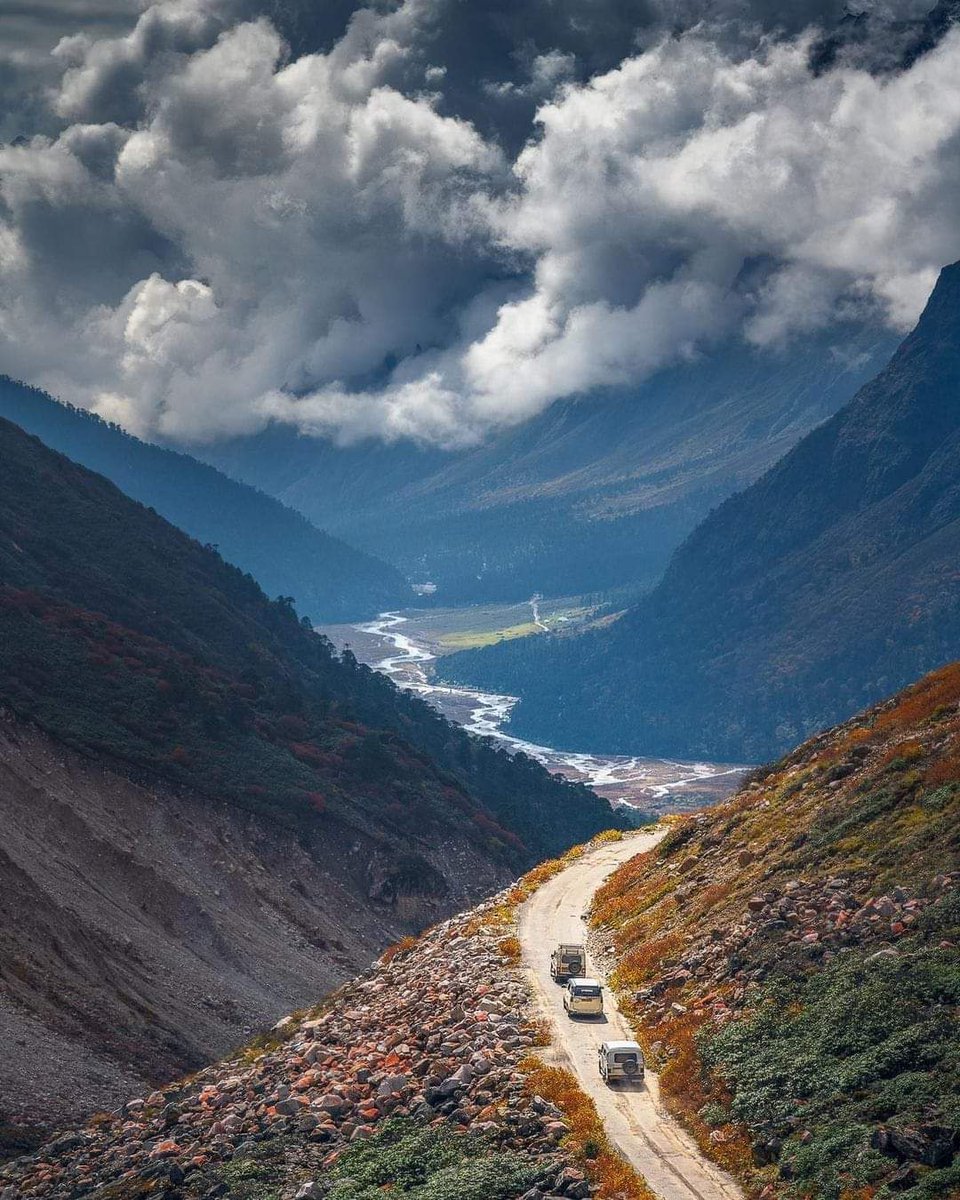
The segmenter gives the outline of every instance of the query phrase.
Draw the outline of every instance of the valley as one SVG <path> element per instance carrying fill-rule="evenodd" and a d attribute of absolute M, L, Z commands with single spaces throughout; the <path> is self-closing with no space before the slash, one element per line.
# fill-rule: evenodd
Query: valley
<path fill-rule="evenodd" d="M 504 728 L 517 697 L 445 684 L 434 679 L 435 660 L 470 645 L 486 645 L 535 634 L 538 628 L 554 630 L 586 620 L 591 608 L 576 600 L 545 600 L 537 596 L 522 604 L 492 604 L 450 609 L 412 609 L 383 613 L 373 621 L 350 625 L 327 626 L 321 629 L 340 649 L 349 646 L 360 662 L 376 668 L 399 685 L 427 699 L 448 718 L 477 736 L 492 738 L 513 752 L 522 752 L 543 764 L 548 770 L 588 786 L 615 805 L 627 805 L 643 813 L 659 816 L 714 804 L 736 791 L 747 769 L 739 765 L 679 761 L 663 758 L 592 753 L 537 744 L 509 734 Z"/>

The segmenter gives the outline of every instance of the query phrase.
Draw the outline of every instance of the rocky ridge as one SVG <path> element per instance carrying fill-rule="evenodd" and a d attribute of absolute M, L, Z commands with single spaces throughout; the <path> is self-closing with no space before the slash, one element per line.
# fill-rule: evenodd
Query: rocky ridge
<path fill-rule="evenodd" d="M 761 966 L 749 967 L 751 943 L 775 939 L 787 947 L 800 949 L 821 962 L 828 962 L 844 950 L 871 948 L 866 961 L 897 957 L 896 941 L 916 931 L 923 912 L 960 883 L 960 871 L 938 874 L 929 880 L 926 895 L 911 895 L 911 889 L 896 885 L 888 893 L 856 897 L 847 878 L 832 878 L 825 881 L 789 880 L 781 887 L 753 893 L 740 917 L 723 931 L 712 928 L 707 942 L 678 955 L 673 965 L 634 993 L 634 1003 L 642 1007 L 646 1018 L 654 1023 L 688 1011 L 687 1006 L 670 1000 L 675 991 L 689 985 L 724 985 L 724 989 L 695 998 L 692 1007 L 708 1011 L 720 1025 L 741 1015 L 769 971 Z M 674 893 L 678 903 L 689 898 L 697 885 L 681 884 Z M 609 942 L 600 946 L 606 962 L 611 962 Z M 942 938 L 941 948 L 956 949 L 956 943 Z M 732 992 L 725 987 L 733 981 Z"/>
<path fill-rule="evenodd" d="M 234 1194 L 230 1182 L 265 1172 L 281 1200 L 327 1195 L 330 1172 L 345 1149 L 380 1135 L 386 1121 L 410 1121 L 483 1139 L 490 1152 L 510 1153 L 524 1164 L 525 1200 L 556 1196 L 576 1200 L 591 1195 L 590 1183 L 569 1152 L 559 1146 L 570 1130 L 559 1109 L 530 1090 L 523 1063 L 542 1035 L 527 1019 L 528 993 L 519 971 L 510 964 L 516 951 L 495 916 L 508 896 L 503 892 L 470 913 L 438 925 L 420 939 L 400 942 L 370 969 L 315 1008 L 283 1019 L 268 1038 L 225 1061 L 98 1117 L 84 1129 L 67 1133 L 0 1170 L 0 1200 L 158 1197 L 206 1200 Z"/>

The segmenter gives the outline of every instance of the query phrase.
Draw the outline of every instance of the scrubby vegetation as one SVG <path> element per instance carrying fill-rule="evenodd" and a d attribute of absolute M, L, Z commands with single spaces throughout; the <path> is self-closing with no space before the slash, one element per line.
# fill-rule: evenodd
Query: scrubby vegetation
<path fill-rule="evenodd" d="M 453 1131 L 449 1125 L 431 1126 L 409 1118 L 395 1118 L 383 1122 L 373 1137 L 343 1149 L 334 1165 L 319 1172 L 319 1186 L 327 1200 L 381 1200 L 386 1194 L 418 1200 L 512 1200 L 528 1190 L 537 1175 L 530 1161 L 512 1153 L 499 1151 L 484 1137 Z M 240 1155 L 221 1169 L 222 1180 L 233 1200 L 279 1200 L 282 1188 L 290 1186 L 290 1168 L 286 1160 L 285 1139 L 273 1138 Z"/>
<path fill-rule="evenodd" d="M 63 459 L 6 422 L 0 422 L 0 451 L 5 465 L 0 487 L 0 701 L 81 751 L 106 756 L 134 771 L 156 772 L 192 789 L 311 829 L 324 820 L 373 820 L 382 827 L 425 836 L 452 827 L 506 862 L 525 863 L 561 849 L 612 823 L 609 807 L 583 787 L 563 782 L 525 756 L 509 754 L 452 726 L 431 708 L 333 647 L 299 620 L 289 600 L 268 601 L 254 581 L 123 495 L 104 480 Z"/>
<path fill-rule="evenodd" d="M 702 1036 L 703 1062 L 727 1081 L 732 1091 L 728 1114 L 721 1103 L 711 1121 L 722 1126 L 728 1119 L 748 1126 L 754 1138 L 779 1162 L 778 1172 L 798 1195 L 835 1198 L 853 1189 L 893 1184 L 912 1200 L 947 1195 L 960 1186 L 960 1163 L 954 1162 L 960 1136 L 960 1037 L 956 1028 L 960 999 L 960 965 L 956 947 L 960 933 L 960 910 L 949 919 L 952 947 L 918 946 L 897 957 L 866 961 L 863 952 L 840 956 L 812 974 L 777 978 L 754 1003 L 752 1016 Z"/>
<path fill-rule="evenodd" d="M 345 1149 L 331 1172 L 330 1200 L 382 1200 L 384 1193 L 408 1196 L 413 1200 L 510 1200 L 526 1191 L 534 1181 L 534 1173 L 530 1164 L 517 1155 L 495 1151 L 482 1137 L 454 1133 L 449 1126 L 427 1127 L 410 1120 L 388 1120 L 372 1139 Z"/>
<path fill-rule="evenodd" d="M 592 916 L 618 957 L 615 981 L 652 1060 L 661 1070 L 661 1092 L 670 1108 L 688 1124 L 703 1148 L 762 1194 L 817 1200 L 866 1200 L 898 1194 L 916 1200 L 960 1195 L 960 712 L 960 664 L 953 664 L 859 718 L 808 743 L 785 760 L 759 772 L 731 803 L 677 824 L 658 847 L 619 868 L 598 893 Z"/>

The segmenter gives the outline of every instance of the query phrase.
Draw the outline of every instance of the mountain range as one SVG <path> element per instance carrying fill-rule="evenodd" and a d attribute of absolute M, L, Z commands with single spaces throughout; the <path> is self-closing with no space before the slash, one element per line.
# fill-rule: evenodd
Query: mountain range
<path fill-rule="evenodd" d="M 0 1071 L 5 1107 L 40 1111 L 59 1062 L 72 1085 L 55 1093 L 60 1117 L 117 1098 L 136 1079 L 154 1079 L 200 1062 L 242 1040 L 242 1034 L 341 979 L 400 933 L 416 931 L 544 857 L 621 820 L 591 791 L 552 776 L 532 760 L 475 739 L 316 634 L 286 598 L 271 602 L 251 578 L 97 476 L 0 418 L 0 796 L 6 832 L 0 856 L 0 1027 L 11 1048 Z M 38 1075 L 24 1068 L 32 1057 L 46 1066 Z"/>
<path fill-rule="evenodd" d="M 958 654 L 960 640 L 960 263 L 944 270 L 919 322 L 884 369 L 840 412 L 810 433 L 757 482 L 718 507 L 677 550 L 657 588 L 607 628 L 576 637 L 538 637 L 443 659 L 445 676 L 522 696 L 513 724 L 522 735 L 586 749 L 748 761 L 769 758 L 811 732 L 844 717 Z"/>
<path fill-rule="evenodd" d="M 399 571 L 321 531 L 296 511 L 254 488 L 239 483 L 186 454 L 143 442 L 93 414 L 58 401 L 41 391 L 0 375 L 0 414 L 76 461 L 106 476 L 127 494 L 150 507 L 200 541 L 214 545 L 226 559 L 253 575 L 268 594 L 294 597 L 300 612 L 322 622 L 359 619 L 408 602 L 412 592 Z"/>
<path fill-rule="evenodd" d="M 395 563 L 415 582 L 434 582 L 440 604 L 522 599 L 535 592 L 552 595 L 584 594 L 625 587 L 637 591 L 654 584 L 675 548 L 713 506 L 752 481 L 818 423 L 833 413 L 876 371 L 893 348 L 889 336 L 863 327 L 841 327 L 782 351 L 730 348 L 659 373 L 638 392 L 610 391 L 553 404 L 545 413 L 471 448 L 447 451 L 406 442 L 341 445 L 274 426 L 253 437 L 198 448 L 196 452 L 229 474 L 266 491 L 353 544 Z"/>
<path fill-rule="evenodd" d="M 730 802 L 671 823 L 660 835 L 626 842 L 611 834 L 541 866 L 474 908 L 393 946 L 355 979 L 204 1069 L 112 1108 L 38 1146 L 20 1129 L 22 1155 L 0 1168 L 0 1195 L 62 1200 L 67 1197 L 264 1200 L 283 1197 L 371 1200 L 380 1194 L 426 1200 L 578 1200 L 591 1196 L 653 1200 L 652 1179 L 701 1195 L 743 1195 L 773 1200 L 903 1196 L 905 1200 L 953 1199 L 960 1176 L 960 1051 L 958 943 L 960 939 L 960 664 L 954 663 L 756 773 Z M 589 904 L 591 970 L 601 974 L 642 1047 L 648 1069 L 638 1096 L 622 1086 L 609 1099 L 645 1135 L 617 1145 L 649 1173 L 647 1183 L 630 1170 L 607 1133 L 611 1119 L 577 1057 L 591 1063 L 603 1028 L 550 1019 L 527 954 L 548 955 L 530 922 L 548 912 L 567 922 Z M 701 1191 L 689 1168 L 701 1157 L 714 1159 L 733 1177 L 724 1188 Z"/>

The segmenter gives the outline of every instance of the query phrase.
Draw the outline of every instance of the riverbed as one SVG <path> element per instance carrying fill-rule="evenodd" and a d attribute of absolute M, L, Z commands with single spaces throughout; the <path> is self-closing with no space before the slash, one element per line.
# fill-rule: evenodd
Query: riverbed
<path fill-rule="evenodd" d="M 382 671 L 400 687 L 414 691 L 473 734 L 491 737 L 512 752 L 521 751 L 543 763 L 548 770 L 585 783 L 612 802 L 626 804 L 656 815 L 686 811 L 715 803 L 735 791 L 747 768 L 736 765 L 678 761 L 635 756 L 591 754 L 535 744 L 512 735 L 505 725 L 518 698 L 434 682 L 434 664 L 443 651 L 435 633 L 437 612 L 411 610 L 381 614 L 376 620 L 351 626 L 332 626 L 321 629 L 340 649 L 348 644 L 358 660 Z M 539 625 L 539 612 L 535 607 L 533 616 Z"/>

